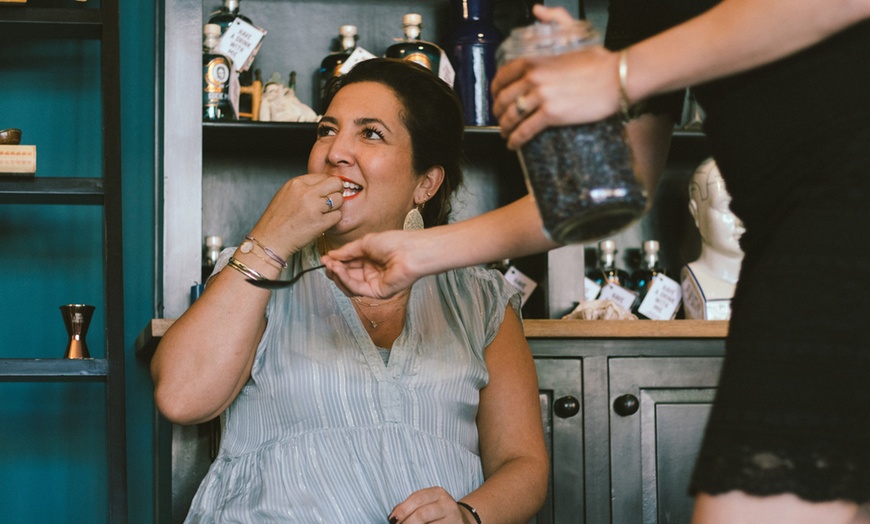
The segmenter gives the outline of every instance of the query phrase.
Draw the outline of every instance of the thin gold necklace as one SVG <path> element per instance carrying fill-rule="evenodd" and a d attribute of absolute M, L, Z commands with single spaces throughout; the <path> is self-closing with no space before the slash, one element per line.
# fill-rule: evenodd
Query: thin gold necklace
<path fill-rule="evenodd" d="M 359 312 L 371 326 L 372 330 L 376 330 L 380 325 L 396 316 L 407 304 L 403 304 L 398 306 L 390 315 L 378 321 L 372 320 L 365 312 L 362 307 L 356 308 Z M 361 306 L 366 304 L 356 299 L 359 297 L 352 297 L 357 304 Z M 397 295 L 397 298 L 407 293 L 407 291 Z M 380 304 L 375 304 L 375 307 L 382 305 Z M 391 299 L 391 301 L 395 299 Z"/>
<path fill-rule="evenodd" d="M 406 294 L 410 290 L 406 288 L 406 290 L 398 294 L 392 298 L 382 302 L 378 303 L 370 303 L 362 301 L 361 297 L 355 296 L 351 297 L 353 301 L 360 305 L 371 307 L 379 307 L 390 303 L 396 300 Z"/>

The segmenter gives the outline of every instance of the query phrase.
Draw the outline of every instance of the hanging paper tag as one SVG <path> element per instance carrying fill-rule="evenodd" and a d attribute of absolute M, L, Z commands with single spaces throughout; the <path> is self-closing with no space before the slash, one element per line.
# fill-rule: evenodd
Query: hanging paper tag
<path fill-rule="evenodd" d="M 598 298 L 601 300 L 610 300 L 626 310 L 631 312 L 631 308 L 637 297 L 636 293 L 613 283 L 608 283 L 602 288 Z"/>
<path fill-rule="evenodd" d="M 679 283 L 663 274 L 657 274 L 650 284 L 648 291 L 637 311 L 652 320 L 670 320 L 674 318 L 681 302 L 682 291 Z"/>
<path fill-rule="evenodd" d="M 451 63 L 444 50 L 441 50 L 438 75 L 445 82 L 452 88 L 455 80 L 455 71 Z"/>
<path fill-rule="evenodd" d="M 598 296 L 601 290 L 601 287 L 598 283 L 587 277 L 585 277 L 584 284 L 584 301 L 588 301 L 595 300 Z"/>
<path fill-rule="evenodd" d="M 705 302 L 705 320 L 729 320 L 731 315 L 731 299 L 713 299 Z"/>
<path fill-rule="evenodd" d="M 521 302 L 524 305 L 531 294 L 537 286 L 536 282 L 518 270 L 515 266 L 511 266 L 504 275 L 507 281 L 512 284 L 515 288 L 523 294 Z"/>
<path fill-rule="evenodd" d="M 357 63 L 377 57 L 373 54 L 361 47 L 356 47 L 352 53 L 348 57 L 339 68 L 338 72 L 342 75 L 347 74 Z"/>
<path fill-rule="evenodd" d="M 266 31 L 246 22 L 240 18 L 236 18 L 223 34 L 217 47 L 218 52 L 231 59 L 234 70 L 241 72 L 246 71 L 251 65 L 267 32 Z"/>

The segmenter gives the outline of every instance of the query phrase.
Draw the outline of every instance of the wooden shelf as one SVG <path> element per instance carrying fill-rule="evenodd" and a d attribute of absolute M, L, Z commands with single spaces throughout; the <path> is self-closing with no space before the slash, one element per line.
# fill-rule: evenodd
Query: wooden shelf
<path fill-rule="evenodd" d="M 62 204 L 101 205 L 104 201 L 104 193 L 103 180 L 99 178 L 72 178 L 44 177 L 16 178 L 0 178 L 0 204 Z"/>
<path fill-rule="evenodd" d="M 728 330 L 729 321 L 684 320 L 662 321 L 636 320 L 616 321 L 594 320 L 563 320 L 529 319 L 523 321 L 524 331 L 527 338 L 622 339 L 630 338 L 643 339 L 660 339 L 665 338 L 682 339 L 707 338 L 726 338 Z M 135 347 L 137 356 L 142 359 L 150 359 L 154 352 L 161 338 L 173 323 L 175 319 L 153 319 L 138 336 Z"/>
<path fill-rule="evenodd" d="M 108 374 L 108 361 L 104 359 L 0 359 L 0 381 L 7 382 L 65 382 L 88 381 L 106 381 Z"/>

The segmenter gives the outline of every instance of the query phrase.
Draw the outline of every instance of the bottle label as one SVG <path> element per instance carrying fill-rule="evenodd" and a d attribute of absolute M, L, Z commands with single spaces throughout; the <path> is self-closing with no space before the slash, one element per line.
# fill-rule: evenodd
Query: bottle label
<path fill-rule="evenodd" d="M 537 283 L 526 275 L 519 271 L 515 266 L 511 266 L 505 273 L 506 280 L 518 290 L 522 293 L 521 305 L 524 305 L 537 286 Z"/>
<path fill-rule="evenodd" d="M 599 299 L 604 300 L 610 300 L 627 311 L 631 311 L 631 308 L 637 298 L 637 294 L 634 292 L 613 283 L 607 283 L 602 289 L 599 296 Z"/>
<path fill-rule="evenodd" d="M 233 67 L 237 72 L 243 72 L 249 69 L 267 32 L 264 30 L 244 21 L 240 18 L 236 18 L 223 34 L 217 47 L 217 52 L 226 56 L 232 61 Z"/>
<path fill-rule="evenodd" d="M 431 61 L 425 53 L 419 52 L 414 53 L 410 53 L 405 56 L 404 59 L 421 65 L 431 70 L 433 69 Z"/>
<path fill-rule="evenodd" d="M 228 83 L 230 79 L 230 66 L 228 60 L 222 56 L 217 56 L 204 65 L 204 77 L 205 105 L 208 106 L 216 107 L 228 100 Z"/>
<path fill-rule="evenodd" d="M 638 308 L 638 312 L 652 320 L 670 320 L 674 318 L 681 302 L 682 296 L 682 292 L 680 284 L 672 279 L 663 274 L 659 273 L 653 279 L 643 300 Z"/>
<path fill-rule="evenodd" d="M 595 300 L 598 296 L 601 290 L 601 286 L 593 280 L 585 276 L 584 285 L 584 300 L 587 301 Z"/>
<path fill-rule="evenodd" d="M 376 55 L 375 55 L 361 47 L 357 47 L 340 66 L 337 71 L 336 76 L 346 74 L 358 63 L 369 59 L 376 58 Z"/>

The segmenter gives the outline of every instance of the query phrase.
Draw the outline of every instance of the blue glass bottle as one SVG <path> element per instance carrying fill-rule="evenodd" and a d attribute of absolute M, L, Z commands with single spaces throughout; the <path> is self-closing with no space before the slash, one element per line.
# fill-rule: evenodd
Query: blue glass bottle
<path fill-rule="evenodd" d="M 497 125 L 497 121 L 492 113 L 492 101 L 490 85 L 497 68 L 496 51 L 503 38 L 502 33 L 492 24 L 494 0 L 451 0 L 451 10 L 454 28 L 445 42 L 445 50 L 455 70 L 454 89 L 462 103 L 466 125 L 481 126 Z"/>

